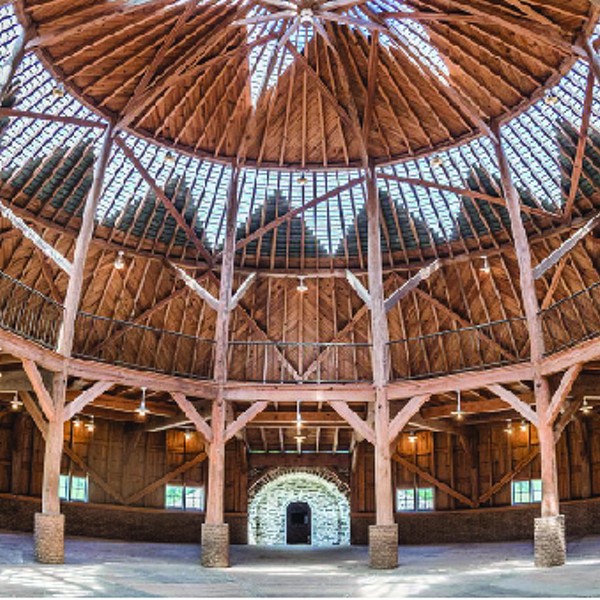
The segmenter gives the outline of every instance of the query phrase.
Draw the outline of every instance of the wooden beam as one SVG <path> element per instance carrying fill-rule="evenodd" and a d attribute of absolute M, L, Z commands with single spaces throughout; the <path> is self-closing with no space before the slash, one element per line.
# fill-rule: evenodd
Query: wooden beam
<path fill-rule="evenodd" d="M 225 442 L 230 440 L 261 412 L 265 410 L 269 403 L 266 401 L 259 401 L 252 404 L 247 410 L 242 413 L 231 423 L 227 427 L 225 431 Z"/>
<path fill-rule="evenodd" d="M 594 215 L 584 226 L 579 229 L 569 238 L 565 241 L 547 257 L 540 262 L 537 266 L 533 268 L 533 275 L 534 279 L 539 279 L 551 268 L 568 254 L 579 242 L 596 228 L 600 222 L 600 215 Z"/>
<path fill-rule="evenodd" d="M 478 502 L 479 505 L 485 503 L 509 483 L 522 471 L 539 455 L 540 451 L 539 447 L 537 447 L 525 457 L 519 461 L 511 471 L 504 476 L 490 488 L 479 497 Z"/>
<path fill-rule="evenodd" d="M 572 366 L 567 370 L 562 378 L 558 388 L 553 395 L 550 405 L 545 416 L 545 420 L 548 425 L 553 426 L 564 403 L 583 367 L 583 363 L 579 363 Z"/>
<path fill-rule="evenodd" d="M 581 125 L 575 157 L 573 163 L 573 168 L 570 183 L 569 194 L 563 212 L 565 219 L 570 219 L 579 188 L 580 179 L 583 169 L 583 162 L 584 160 L 593 105 L 595 80 L 593 66 L 590 64 L 584 99 Z"/>
<path fill-rule="evenodd" d="M 387 173 L 379 173 L 378 177 L 385 179 L 420 187 L 423 187 L 453 193 L 459 196 L 468 197 L 476 200 L 480 200 L 507 208 L 507 204 L 505 198 L 494 196 L 466 188 L 459 188 L 418 178 L 402 177 Z M 543 218 L 548 218 L 554 220 L 562 220 L 562 215 L 556 214 L 542 209 L 520 204 L 518 209 L 522 212 Z"/>
<path fill-rule="evenodd" d="M 179 227 L 184 231 L 190 241 L 209 266 L 213 265 L 213 257 L 203 243 L 198 237 L 193 229 L 187 222 L 182 214 L 175 206 L 173 202 L 146 169 L 131 149 L 127 146 L 126 142 L 117 136 L 114 141 L 121 149 L 125 155 L 132 163 L 143 179 L 155 193 L 157 198 L 176 222 Z"/>
<path fill-rule="evenodd" d="M 194 406 L 185 396 L 185 395 L 179 392 L 171 392 L 171 395 L 179 407 L 186 416 L 194 425 L 197 431 L 202 434 L 202 435 L 208 443 L 211 443 L 213 436 L 211 427 L 200 415 Z"/>
<path fill-rule="evenodd" d="M 442 262 L 439 260 L 434 260 L 432 263 L 422 268 L 414 275 L 397 289 L 385 300 L 384 304 L 385 312 L 388 312 L 394 308 L 399 301 L 413 291 L 422 281 L 427 279 L 442 266 Z"/>
<path fill-rule="evenodd" d="M 487 388 L 488 389 L 499 397 L 513 408 L 526 419 L 538 428 L 539 422 L 539 416 L 534 410 L 511 391 L 500 385 L 496 384 L 497 385 L 488 385 Z"/>
<path fill-rule="evenodd" d="M 88 389 L 83 392 L 76 398 L 66 405 L 63 416 L 63 421 L 69 421 L 77 413 L 81 411 L 86 405 L 93 401 L 113 386 L 115 382 L 101 381 L 95 383 Z"/>
<path fill-rule="evenodd" d="M 37 232 L 27 225 L 23 219 L 18 216 L 6 205 L 0 202 L 0 215 L 11 223 L 11 225 L 20 231 L 24 237 L 33 243 L 35 247 L 56 264 L 60 268 L 70 276 L 73 269 L 72 263 L 68 260 L 40 236 Z"/>
<path fill-rule="evenodd" d="M 23 391 L 18 394 L 25 408 L 33 420 L 45 441 L 48 429 L 48 424 L 45 419 L 44 416 L 34 400 L 30 393 L 26 391 Z"/>
<path fill-rule="evenodd" d="M 183 269 L 171 263 L 168 263 L 171 267 L 185 284 L 192 291 L 209 305 L 213 310 L 218 311 L 219 307 L 219 301 L 193 278 L 186 273 Z"/>
<path fill-rule="evenodd" d="M 113 129 L 110 125 L 104 133 L 100 153 L 96 159 L 94 169 L 92 185 L 85 202 L 84 210 L 79 233 L 75 245 L 72 271 L 70 276 L 65 298 L 63 319 L 60 329 L 57 345 L 57 352 L 66 357 L 70 357 L 72 352 L 76 320 L 82 293 L 85 264 L 93 232 L 97 208 L 100 201 L 104 182 L 104 178 L 112 150 L 113 136 Z"/>
<path fill-rule="evenodd" d="M 371 297 L 369 292 L 362 283 L 350 270 L 346 270 L 346 278 L 348 282 L 357 294 L 363 301 L 370 310 L 372 306 Z"/>
<path fill-rule="evenodd" d="M 32 385 L 34 392 L 35 392 L 41 407 L 47 420 L 50 421 L 55 418 L 55 410 L 54 401 L 51 395 L 47 389 L 42 378 L 42 376 L 35 362 L 28 359 L 22 359 L 23 367 Z"/>
<path fill-rule="evenodd" d="M 230 311 L 233 311 L 246 293 L 252 284 L 258 273 L 254 272 L 247 276 L 247 277 L 242 283 L 233 296 L 230 303 L 229 308 Z"/>
<path fill-rule="evenodd" d="M 363 117 L 362 132 L 365 146 L 368 148 L 368 144 L 372 127 L 373 115 L 377 89 L 377 79 L 379 63 L 379 31 L 374 31 L 371 35 L 369 54 L 367 78 L 367 94 Z"/>
<path fill-rule="evenodd" d="M 376 443 L 374 430 L 369 424 L 358 416 L 356 412 L 352 410 L 346 402 L 339 400 L 335 401 L 329 401 L 330 406 L 352 427 L 356 433 L 369 442 L 374 445 Z"/>
<path fill-rule="evenodd" d="M 342 193 L 364 181 L 364 177 L 359 177 L 350 180 L 346 183 L 326 192 L 326 193 L 313 199 L 299 207 L 291 210 L 264 225 L 244 238 L 236 242 L 235 248 L 236 252 L 242 249 L 255 240 L 258 239 L 279 226 L 290 221 L 295 217 Z M 217 259 L 222 256 L 218 254 Z"/>
<path fill-rule="evenodd" d="M 70 116 L 58 115 L 28 110 L 21 110 L 16 108 L 4 107 L 0 107 L 0 117 L 23 118 L 39 121 L 49 121 L 64 124 L 103 130 L 107 127 L 106 123 Z"/>
<path fill-rule="evenodd" d="M 575 416 L 577 412 L 580 408 L 583 402 L 583 398 L 569 400 L 567 399 L 565 403 L 565 409 L 553 427 L 553 435 L 554 443 L 557 444 L 564 430 Z"/>
<path fill-rule="evenodd" d="M 431 484 L 444 493 L 456 499 L 460 502 L 472 508 L 476 508 L 476 502 L 457 491 L 411 462 L 396 453 L 397 454 L 392 455 L 392 459 L 397 462 L 412 473 Z"/>
<path fill-rule="evenodd" d="M 393 443 L 396 438 L 408 423 L 426 402 L 431 398 L 428 394 L 423 396 L 417 396 L 411 399 L 396 415 L 392 420 L 389 427 L 389 444 Z"/>
<path fill-rule="evenodd" d="M 184 473 L 188 471 L 205 460 L 207 458 L 207 454 L 203 451 L 176 468 L 170 471 L 157 480 L 146 486 L 137 492 L 127 497 L 123 500 L 123 504 L 130 505 L 140 500 L 147 495 Z"/>

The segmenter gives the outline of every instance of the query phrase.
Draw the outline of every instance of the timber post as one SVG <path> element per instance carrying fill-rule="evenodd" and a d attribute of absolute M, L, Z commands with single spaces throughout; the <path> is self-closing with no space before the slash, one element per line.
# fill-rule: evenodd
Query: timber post
<path fill-rule="evenodd" d="M 387 394 L 389 371 L 387 342 L 389 338 L 387 317 L 384 302 L 380 228 L 380 209 L 375 169 L 371 165 L 366 170 L 368 233 L 368 275 L 371 306 L 372 356 L 373 384 L 375 401 L 374 418 L 375 444 L 375 484 L 376 522 L 369 530 L 369 554 L 371 568 L 395 568 L 398 564 L 398 528 L 394 520 L 390 446 L 389 441 L 389 404 Z"/>
<path fill-rule="evenodd" d="M 540 447 L 542 490 L 541 517 L 535 520 L 534 544 L 535 548 L 535 565 L 545 567 L 563 565 L 566 558 L 566 549 L 564 516 L 559 514 L 559 500 L 556 461 L 556 453 L 552 423 L 547 420 L 551 397 L 549 383 L 542 373 L 541 367 L 544 354 L 544 343 L 542 327 L 532 268 L 531 254 L 526 231 L 521 218 L 519 195 L 513 183 L 509 164 L 502 142 L 500 127 L 496 127 L 494 145 L 500 169 L 501 181 L 505 196 L 510 219 L 516 255 L 519 267 L 521 293 L 530 341 L 531 359 L 536 410 L 538 420 L 537 427 Z"/>
<path fill-rule="evenodd" d="M 42 512 L 35 515 L 35 556 L 38 561 L 44 563 L 64 563 L 64 535 L 65 519 L 60 510 L 59 489 L 60 471 L 64 437 L 64 415 L 67 380 L 66 372 L 54 373 L 51 398 L 52 402 L 52 411 L 49 416 L 44 459 L 44 469 L 42 493 Z M 70 275 L 63 317 L 56 350 L 68 359 L 72 352 L 76 317 L 81 298 L 85 262 L 92 236 L 96 210 L 100 199 L 104 177 L 111 152 L 113 131 L 109 124 L 105 132 L 100 153 L 96 160 L 92 185 L 86 201 L 80 231 L 76 243 L 73 265 Z"/>
<path fill-rule="evenodd" d="M 239 168 L 234 166 L 229 187 L 226 211 L 226 224 L 220 283 L 219 300 L 215 336 L 215 355 L 214 378 L 217 388 L 216 397 L 213 401 L 211 419 L 212 439 L 209 451 L 209 475 L 205 523 L 202 528 L 202 551 L 201 564 L 206 567 L 229 567 L 229 526 L 224 521 L 225 461 L 225 443 L 226 409 L 224 395 L 224 388 L 228 375 L 228 364 L 229 322 L 230 318 L 234 268 L 236 227 L 239 202 L 238 195 Z"/>

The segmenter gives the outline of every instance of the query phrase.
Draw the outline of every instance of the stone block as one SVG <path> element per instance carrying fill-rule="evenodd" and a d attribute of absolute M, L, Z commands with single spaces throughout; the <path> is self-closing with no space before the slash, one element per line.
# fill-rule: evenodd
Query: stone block
<path fill-rule="evenodd" d="M 220 567 L 229 567 L 229 524 L 202 524 L 201 557 L 201 562 L 202 566 L 211 568 Z"/>
<path fill-rule="evenodd" d="M 560 515 L 553 517 L 535 518 L 534 541 L 535 565 L 538 567 L 547 567 L 560 566 L 564 564 L 566 560 L 565 515 Z"/>
<path fill-rule="evenodd" d="M 38 562 L 46 564 L 60 564 L 64 563 L 64 541 L 65 519 L 64 514 L 55 514 L 35 513 L 34 522 L 35 557 Z"/>
<path fill-rule="evenodd" d="M 398 565 L 398 529 L 397 525 L 371 525 L 369 528 L 369 555 L 370 567 L 376 569 L 395 569 Z"/>

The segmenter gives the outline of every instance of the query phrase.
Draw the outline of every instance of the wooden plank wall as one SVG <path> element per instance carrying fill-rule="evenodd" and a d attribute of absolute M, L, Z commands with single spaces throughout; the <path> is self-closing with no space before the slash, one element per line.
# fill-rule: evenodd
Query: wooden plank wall
<path fill-rule="evenodd" d="M 528 427 L 522 432 L 518 421 L 512 423 L 513 433 L 509 435 L 504 430 L 507 424 L 499 423 L 467 428 L 474 439 L 475 456 L 472 461 L 458 437 L 447 433 L 419 432 L 417 443 L 410 443 L 407 432 L 401 435 L 396 446 L 396 453 L 459 493 L 475 501 L 535 451 L 538 445 L 535 428 Z M 557 446 L 557 458 L 560 498 L 564 501 L 600 496 L 600 416 L 579 417 L 566 428 Z M 372 513 L 374 509 L 374 495 L 372 477 L 374 462 L 372 447 L 365 441 L 357 446 L 352 473 L 352 513 Z M 394 486 L 398 487 L 433 486 L 410 469 L 393 461 Z M 508 483 L 479 505 L 486 508 L 511 505 L 511 487 Z M 465 504 L 444 491 L 435 489 L 436 510 L 449 510 L 466 508 Z M 537 456 L 514 478 L 519 479 L 535 479 L 540 477 L 540 462 Z M 472 467 L 476 475 L 472 479 Z"/>
<path fill-rule="evenodd" d="M 187 441 L 182 430 L 144 434 L 142 426 L 127 422 L 105 421 L 97 418 L 95 431 L 91 434 L 82 427 L 76 430 L 70 423 L 66 425 L 65 438 L 75 453 L 116 492 L 126 499 L 205 450 L 201 439 L 196 433 Z M 512 435 L 505 433 L 506 423 L 488 424 L 466 428 L 473 440 L 473 457 L 468 455 L 458 437 L 447 433 L 419 432 L 417 443 L 410 443 L 407 432 L 400 436 L 396 450 L 399 455 L 459 493 L 475 501 L 537 448 L 536 430 L 529 427 L 523 432 L 515 420 Z M 560 495 L 562 501 L 600 496 L 600 415 L 579 415 L 566 429 L 557 446 Z M 0 419 L 0 492 L 39 497 L 41 491 L 44 444 L 30 417 L 24 413 L 6 415 Z M 245 513 L 247 508 L 248 463 L 242 440 L 233 440 L 227 445 L 226 464 L 226 512 Z M 372 447 L 365 441 L 357 446 L 351 475 L 352 513 L 372 513 L 375 509 Z M 405 466 L 394 462 L 393 474 L 395 486 L 431 485 Z M 205 460 L 171 481 L 204 486 L 207 481 L 207 464 Z M 466 508 L 464 503 L 446 492 L 436 489 L 436 509 L 443 510 Z M 160 486 L 132 505 L 154 508 L 164 507 L 164 486 Z M 90 501 L 98 503 L 118 503 L 92 476 L 90 480 Z M 485 507 L 510 505 L 511 485 L 505 485 L 480 506 Z M 535 457 L 516 478 L 539 478 L 539 458 Z M 82 474 L 82 468 L 64 454 L 63 473 Z"/>

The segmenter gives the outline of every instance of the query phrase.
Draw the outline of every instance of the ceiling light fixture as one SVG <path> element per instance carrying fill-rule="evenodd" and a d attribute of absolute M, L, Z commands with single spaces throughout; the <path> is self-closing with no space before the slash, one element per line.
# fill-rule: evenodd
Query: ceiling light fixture
<path fill-rule="evenodd" d="M 23 403 L 19 400 L 17 391 L 15 393 L 10 405 L 12 411 L 17 411 L 22 407 Z"/>
<path fill-rule="evenodd" d="M 297 177 L 296 181 L 299 185 L 304 186 L 308 183 L 308 179 L 304 173 L 303 172 Z"/>
<path fill-rule="evenodd" d="M 512 422 L 510 419 L 507 419 L 507 425 L 504 430 L 508 435 L 512 435 L 513 431 Z"/>
<path fill-rule="evenodd" d="M 487 275 L 491 272 L 491 269 L 488 257 L 487 256 L 483 256 L 482 258 L 483 262 L 482 266 L 480 268 L 480 272 Z"/>
<path fill-rule="evenodd" d="M 119 250 L 115 259 L 114 264 L 115 269 L 120 270 L 124 269 L 125 267 L 124 251 L 120 250 Z"/>
<path fill-rule="evenodd" d="M 75 428 L 80 428 L 82 423 L 81 418 L 80 420 L 79 416 L 75 416 L 72 423 Z"/>
<path fill-rule="evenodd" d="M 137 414 L 144 419 L 148 412 L 146 405 L 146 387 L 142 387 L 141 389 L 142 393 L 142 397 L 141 398 L 139 407 L 136 410 Z"/>
<path fill-rule="evenodd" d="M 587 397 L 584 397 L 582 405 L 579 410 L 584 414 L 588 414 L 592 411 L 592 407 L 588 402 L 588 401 Z"/>
<path fill-rule="evenodd" d="M 412 444 L 414 444 L 417 442 L 418 438 L 417 434 L 415 432 L 411 432 L 408 437 L 408 441 Z"/>
<path fill-rule="evenodd" d="M 171 164 L 175 162 L 175 158 L 174 154 L 170 151 L 167 151 L 166 155 L 165 156 L 164 162 L 167 163 Z"/>
<path fill-rule="evenodd" d="M 548 91 L 544 97 L 544 103 L 549 106 L 554 106 L 559 102 L 559 98 L 556 95 L 550 91 Z"/>
<path fill-rule="evenodd" d="M 456 410 L 451 413 L 457 420 L 463 420 L 464 416 L 461 405 L 461 393 L 459 389 L 457 392 L 457 405 Z"/>
<path fill-rule="evenodd" d="M 93 414 L 90 418 L 90 419 L 85 425 L 85 429 L 89 432 L 91 433 L 92 432 L 95 430 L 95 426 L 94 417 Z"/>
<path fill-rule="evenodd" d="M 527 430 L 527 423 L 525 419 L 521 420 L 520 429 L 522 432 L 526 432 Z"/>
<path fill-rule="evenodd" d="M 308 288 L 305 283 L 305 276 L 299 276 L 298 278 L 299 282 L 296 288 L 298 292 L 303 293 L 307 292 Z"/>
<path fill-rule="evenodd" d="M 431 160 L 430 164 L 432 165 L 430 166 L 437 168 L 443 166 L 443 159 L 439 156 L 434 156 Z"/>

